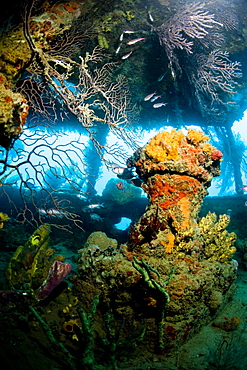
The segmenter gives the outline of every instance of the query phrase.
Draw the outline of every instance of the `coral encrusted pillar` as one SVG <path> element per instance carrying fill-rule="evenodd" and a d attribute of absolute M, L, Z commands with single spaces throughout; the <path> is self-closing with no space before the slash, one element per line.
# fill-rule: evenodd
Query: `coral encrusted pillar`
<path fill-rule="evenodd" d="M 197 222 L 197 218 L 203 199 L 207 193 L 207 189 L 210 185 L 212 179 L 220 174 L 219 167 L 222 153 L 208 143 L 209 137 L 204 135 L 201 131 L 189 130 L 186 137 L 181 130 L 177 131 L 175 129 L 170 132 L 163 132 L 158 134 L 145 146 L 134 154 L 128 161 L 128 165 L 135 166 L 139 177 L 144 181 L 142 188 L 149 196 L 149 204 L 145 213 L 133 227 L 130 233 L 129 245 L 139 252 L 147 254 L 147 244 L 153 248 L 159 244 L 163 245 L 168 255 L 176 251 L 189 253 L 190 248 L 192 251 L 202 249 Z"/>

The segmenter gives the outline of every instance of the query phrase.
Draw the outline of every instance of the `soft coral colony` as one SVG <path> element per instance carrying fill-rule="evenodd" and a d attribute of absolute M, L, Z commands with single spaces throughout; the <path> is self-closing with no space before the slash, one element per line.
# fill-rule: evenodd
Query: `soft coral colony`
<path fill-rule="evenodd" d="M 144 350 L 149 355 L 171 353 L 183 342 L 194 334 L 211 320 L 232 295 L 234 282 L 236 275 L 236 263 L 232 260 L 236 235 L 225 230 L 230 220 L 229 216 L 221 215 L 218 220 L 215 214 L 209 214 L 199 221 L 198 214 L 202 203 L 212 179 L 220 174 L 221 152 L 208 142 L 209 138 L 200 131 L 189 130 L 187 136 L 180 131 L 158 133 L 147 145 L 137 151 L 127 160 L 127 165 L 135 168 L 143 183 L 142 188 L 148 195 L 149 203 L 144 214 L 131 228 L 128 243 L 117 248 L 117 243 L 110 244 L 108 239 L 102 238 L 104 234 L 99 231 L 91 244 L 89 240 L 79 252 L 78 274 L 72 278 L 73 287 L 63 292 L 58 299 L 54 298 L 52 310 L 58 312 L 56 326 L 62 332 L 66 323 L 73 322 L 73 337 L 68 335 L 52 336 L 52 341 L 63 345 L 59 347 L 65 354 L 68 348 L 73 348 L 73 354 L 77 353 L 83 365 L 107 363 L 117 369 L 117 360 L 121 355 L 125 356 L 126 366 Z M 18 282 L 24 274 L 26 257 L 22 254 L 13 258 L 7 273 L 13 288 L 21 288 L 14 283 L 14 277 L 18 275 Z M 45 300 L 38 309 L 36 316 L 43 327 L 47 329 L 45 321 L 49 321 Z M 19 263 L 23 260 L 23 270 L 16 271 L 17 258 Z M 99 335 L 103 344 L 100 352 L 98 340 Z M 50 257 L 45 264 L 46 270 L 51 263 Z M 100 241 L 107 240 L 102 248 Z M 82 341 L 84 346 L 78 346 L 78 341 Z M 46 259 L 46 254 L 39 252 Z M 106 360 L 105 353 L 110 353 Z M 48 298 L 52 300 L 52 292 Z M 83 355 L 80 348 L 84 348 Z M 161 362 L 166 359 L 160 357 Z"/>

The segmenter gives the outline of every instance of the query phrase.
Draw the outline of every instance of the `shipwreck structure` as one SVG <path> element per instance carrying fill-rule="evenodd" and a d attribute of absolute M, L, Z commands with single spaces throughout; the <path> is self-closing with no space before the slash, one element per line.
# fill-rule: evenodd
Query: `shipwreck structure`
<path fill-rule="evenodd" d="M 23 247 L 19 247 L 13 256 L 6 273 L 13 294 L 28 294 L 28 302 L 16 301 L 15 314 L 18 310 L 18 302 L 22 303 L 20 310 L 30 317 L 33 323 L 25 340 L 38 336 L 43 348 L 51 346 L 53 355 L 72 369 L 83 368 L 92 370 L 105 369 L 131 368 L 134 360 L 142 358 L 142 363 L 166 362 L 166 355 L 171 356 L 186 341 L 212 320 L 228 301 L 234 290 L 237 267 L 233 258 L 236 235 L 225 230 L 230 220 L 229 215 L 221 215 L 218 220 L 213 212 L 199 220 L 198 213 L 212 179 L 220 173 L 221 152 L 208 143 L 208 137 L 199 131 L 189 130 L 187 136 L 181 131 L 172 130 L 158 134 L 128 159 L 127 166 L 134 167 L 142 182 L 142 187 L 148 195 L 149 203 L 145 212 L 131 228 L 128 243 L 120 245 L 101 231 L 92 233 L 83 247 L 79 251 L 77 274 L 70 277 L 70 286 L 60 284 L 71 270 L 71 264 L 64 262 L 65 256 L 55 255 L 55 250 L 48 248 L 50 228 L 44 224 L 34 233 Z"/>
<path fill-rule="evenodd" d="M 236 265 L 232 258 L 236 235 L 225 230 L 230 220 L 229 216 L 221 215 L 218 220 L 215 214 L 209 214 L 199 221 L 198 214 L 203 200 L 213 177 L 220 175 L 221 152 L 207 142 L 209 138 L 199 131 L 189 130 L 187 136 L 181 131 L 172 130 L 158 134 L 126 162 L 129 167 L 134 167 L 143 183 L 142 187 L 149 197 L 149 204 L 144 214 L 130 230 L 129 242 L 118 250 L 107 247 L 103 250 L 95 245 L 89 245 L 79 251 L 79 277 L 81 289 L 92 292 L 96 289 L 102 300 L 102 307 L 107 307 L 105 314 L 111 313 L 118 326 L 125 322 L 120 335 L 122 344 L 131 339 L 132 343 L 141 343 L 134 351 L 159 352 L 168 352 L 178 348 L 184 341 L 200 330 L 203 325 L 207 324 L 224 305 L 232 294 L 236 271 Z"/>

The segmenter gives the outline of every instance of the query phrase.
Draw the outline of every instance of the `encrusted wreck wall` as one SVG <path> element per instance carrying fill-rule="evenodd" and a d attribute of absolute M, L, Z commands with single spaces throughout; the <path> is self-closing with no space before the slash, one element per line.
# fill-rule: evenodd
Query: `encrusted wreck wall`
<path fill-rule="evenodd" d="M 180 131 L 158 133 L 151 141 L 128 160 L 127 165 L 135 168 L 143 182 L 142 186 L 149 196 L 149 204 L 144 214 L 131 229 L 128 244 L 121 246 L 120 250 L 109 248 L 102 251 L 97 245 L 88 245 L 79 251 L 79 274 L 74 294 L 90 291 L 100 295 L 102 302 L 101 315 L 105 307 L 119 325 L 124 322 L 120 335 L 122 343 L 130 341 L 136 344 L 141 343 L 139 347 L 150 352 L 170 351 L 176 348 L 208 322 L 227 301 L 232 294 L 236 272 L 236 265 L 232 257 L 235 251 L 234 244 L 236 237 L 235 233 L 229 234 L 225 229 L 230 220 L 228 215 L 223 215 L 217 220 L 216 214 L 210 214 L 199 220 L 198 215 L 202 202 L 212 178 L 220 173 L 219 169 L 222 153 L 208 143 L 208 137 L 199 131 L 189 130 L 187 136 Z"/>
<path fill-rule="evenodd" d="M 72 3 L 67 2 L 56 4 L 41 14 L 41 15 L 29 17 L 27 13 L 30 9 L 23 9 L 24 22 L 16 27 L 5 32 L 0 39 L 0 134 L 0 145 L 6 148 L 10 147 L 12 143 L 23 131 L 23 126 L 25 123 L 29 108 L 28 103 L 23 95 L 15 91 L 16 83 L 35 57 L 33 50 L 31 50 L 30 43 L 33 44 L 37 51 L 41 50 L 45 52 L 50 50 L 53 41 L 56 36 L 63 33 L 71 27 L 73 21 L 81 15 L 81 4 L 79 0 Z"/>

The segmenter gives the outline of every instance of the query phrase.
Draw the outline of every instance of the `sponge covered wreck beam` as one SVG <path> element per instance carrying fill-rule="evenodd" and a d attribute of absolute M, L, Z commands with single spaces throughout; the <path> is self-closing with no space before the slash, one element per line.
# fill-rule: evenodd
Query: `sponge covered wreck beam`
<path fill-rule="evenodd" d="M 39 9 L 39 11 L 32 9 L 32 4 L 29 9 L 25 9 L 24 22 L 15 27 L 5 31 L 0 40 L 0 145 L 8 150 L 23 131 L 23 125 L 25 124 L 29 109 L 28 102 L 22 94 L 16 91 L 16 84 L 26 69 L 32 63 L 33 53 L 30 47 L 30 41 L 34 44 L 36 48 L 45 52 L 50 50 L 55 37 L 62 34 L 67 30 L 71 28 L 73 21 L 77 19 L 81 14 L 81 9 L 82 3 L 79 1 L 75 2 L 69 2 L 56 4 L 48 9 Z"/>

